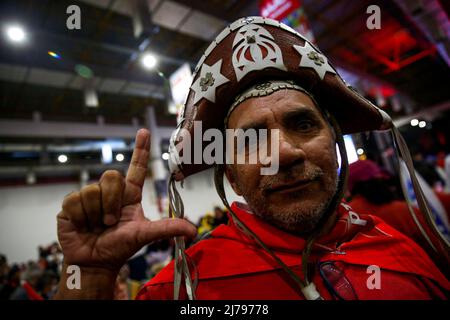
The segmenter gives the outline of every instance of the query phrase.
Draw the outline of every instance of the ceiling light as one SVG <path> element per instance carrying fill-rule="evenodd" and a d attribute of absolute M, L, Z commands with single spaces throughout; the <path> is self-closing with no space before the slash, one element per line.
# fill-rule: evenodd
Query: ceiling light
<path fill-rule="evenodd" d="M 167 153 L 163 153 L 162 155 L 162 159 L 164 160 L 168 160 L 169 158 L 169 153 L 165 152 Z"/>
<path fill-rule="evenodd" d="M 107 164 L 107 163 L 111 163 L 113 159 L 112 147 L 108 144 L 104 144 L 103 146 L 102 144 L 102 163 Z"/>
<path fill-rule="evenodd" d="M 358 148 L 357 150 L 357 154 L 360 155 L 364 154 L 364 150 L 362 148 Z"/>
<path fill-rule="evenodd" d="M 10 41 L 17 43 L 23 43 L 26 37 L 24 29 L 20 26 L 16 26 L 18 25 L 14 26 L 11 26 L 7 27 L 6 32 L 7 35 Z"/>
<path fill-rule="evenodd" d="M 68 159 L 68 157 L 66 155 L 62 154 L 58 156 L 58 161 L 61 163 L 66 163 Z"/>
<path fill-rule="evenodd" d="M 156 66 L 157 62 L 157 60 L 155 56 L 151 54 L 145 54 L 142 58 L 142 63 L 145 68 L 150 69 L 154 68 Z"/>
<path fill-rule="evenodd" d="M 93 71 L 87 66 L 81 64 L 77 64 L 75 67 L 75 70 L 78 75 L 83 78 L 88 79 L 89 79 L 93 77 Z"/>
<path fill-rule="evenodd" d="M 36 183 L 36 176 L 34 172 L 28 172 L 26 178 L 26 180 L 27 184 L 31 185 Z"/>
<path fill-rule="evenodd" d="M 413 126 L 417 126 L 419 124 L 419 120 L 417 119 L 412 119 L 410 123 L 412 127 Z"/>
<path fill-rule="evenodd" d="M 54 58 L 57 59 L 61 59 L 61 56 L 55 52 L 51 51 L 48 51 L 48 55 L 49 55 Z"/>
<path fill-rule="evenodd" d="M 426 122 L 424 121 L 420 121 L 419 123 L 419 127 L 422 128 L 424 128 L 426 126 Z"/>
<path fill-rule="evenodd" d="M 118 162 L 122 162 L 124 159 L 124 155 L 122 153 L 118 153 L 115 158 Z"/>

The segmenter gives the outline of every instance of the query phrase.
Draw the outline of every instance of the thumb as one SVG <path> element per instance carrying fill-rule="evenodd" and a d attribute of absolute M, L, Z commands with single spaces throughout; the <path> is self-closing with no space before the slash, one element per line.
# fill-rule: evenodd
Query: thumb
<path fill-rule="evenodd" d="M 185 236 L 189 238 L 193 238 L 196 236 L 197 232 L 196 226 L 186 220 L 182 219 L 174 218 L 167 218 L 161 220 L 153 221 L 147 220 L 143 223 L 141 223 L 137 233 L 138 242 L 140 246 L 143 246 L 154 241 L 173 237 L 178 236 Z"/>

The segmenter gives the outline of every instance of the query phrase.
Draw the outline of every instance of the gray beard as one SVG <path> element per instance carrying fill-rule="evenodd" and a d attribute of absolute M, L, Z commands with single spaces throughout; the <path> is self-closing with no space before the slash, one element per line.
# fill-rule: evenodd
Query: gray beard
<path fill-rule="evenodd" d="M 322 204 L 310 210 L 283 212 L 278 212 L 270 214 L 265 213 L 261 213 L 258 209 L 254 214 L 270 224 L 290 233 L 301 236 L 306 236 L 310 235 L 317 225 L 325 213 L 328 207 L 331 200 Z"/>
<path fill-rule="evenodd" d="M 328 198 L 317 206 L 308 210 L 299 206 L 300 207 L 288 211 L 280 212 L 266 212 L 266 208 L 261 208 L 257 205 L 249 203 L 250 207 L 255 211 L 253 213 L 268 223 L 280 229 L 299 236 L 305 237 L 310 235 L 314 230 L 326 212 L 333 198 L 337 191 L 338 183 L 338 179 L 335 179 L 335 182 L 330 193 Z"/>

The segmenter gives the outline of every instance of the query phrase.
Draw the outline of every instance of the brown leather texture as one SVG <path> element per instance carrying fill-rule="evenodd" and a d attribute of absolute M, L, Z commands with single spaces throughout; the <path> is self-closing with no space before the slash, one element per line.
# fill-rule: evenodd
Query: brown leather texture
<path fill-rule="evenodd" d="M 305 40 L 297 35 L 283 29 L 269 25 L 258 25 L 265 28 L 273 37 L 276 44 L 280 47 L 286 71 L 271 67 L 261 70 L 250 71 L 238 83 L 232 63 L 233 41 L 240 28 L 233 31 L 216 46 L 205 60 L 203 64 L 211 66 L 222 58 L 221 74 L 230 80 L 217 88 L 215 103 L 203 98 L 193 105 L 195 92 L 191 89 L 185 106 L 183 121 L 180 126 L 190 132 L 192 141 L 194 140 L 193 121 L 202 121 L 203 131 L 210 128 L 224 129 L 224 119 L 235 97 L 249 86 L 257 82 L 273 79 L 292 80 L 312 94 L 319 105 L 334 115 L 344 134 L 380 129 L 383 119 L 375 106 L 347 86 L 338 75 L 327 72 L 322 81 L 313 68 L 299 67 L 301 59 L 307 59 L 294 49 L 293 45 L 305 46 Z M 176 173 L 177 181 L 211 166 L 206 164 L 194 164 L 182 164 L 181 172 Z M 201 75 L 201 65 L 194 79 L 193 84 Z M 176 143 L 184 143 L 175 138 Z M 206 141 L 203 147 L 211 143 Z M 193 150 L 191 152 L 193 158 Z"/>

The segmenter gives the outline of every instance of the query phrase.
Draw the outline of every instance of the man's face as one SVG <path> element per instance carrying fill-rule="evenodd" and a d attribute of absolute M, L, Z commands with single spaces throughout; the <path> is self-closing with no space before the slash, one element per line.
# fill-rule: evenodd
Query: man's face
<path fill-rule="evenodd" d="M 253 164 L 235 164 L 228 166 L 226 172 L 233 188 L 237 194 L 243 196 L 256 215 L 276 226 L 287 231 L 306 236 L 314 227 L 320 219 L 337 189 L 337 160 L 334 135 L 324 118 L 313 102 L 306 94 L 293 90 L 279 90 L 268 96 L 248 99 L 236 107 L 230 116 L 228 123 L 228 129 L 269 129 L 279 129 L 279 172 L 274 175 L 260 175 L 261 163 Z"/>

